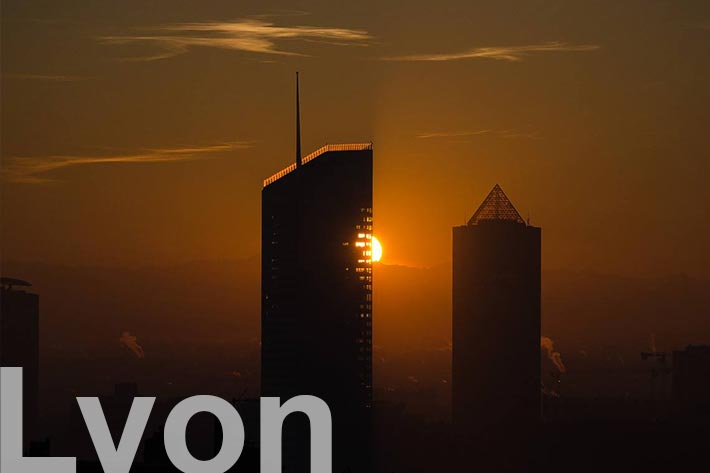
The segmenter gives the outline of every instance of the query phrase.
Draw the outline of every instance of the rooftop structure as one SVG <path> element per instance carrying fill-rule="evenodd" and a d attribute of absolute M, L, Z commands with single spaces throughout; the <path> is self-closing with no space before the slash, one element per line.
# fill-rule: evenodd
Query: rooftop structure
<path fill-rule="evenodd" d="M 519 223 L 525 223 L 524 221 L 511 202 L 497 183 L 473 215 L 469 220 L 467 225 L 476 225 L 481 222 L 490 220 L 499 221 L 509 221 Z"/>
<path fill-rule="evenodd" d="M 372 151 L 372 143 L 342 143 L 340 144 L 327 144 L 319 148 L 301 159 L 301 165 L 304 165 L 313 160 L 326 153 L 340 151 Z M 292 164 L 284 168 L 263 181 L 263 188 L 278 180 L 284 176 L 296 170 L 298 166 L 297 162 Z"/>
<path fill-rule="evenodd" d="M 26 281 L 19 279 L 7 277 L 0 277 L 0 286 L 6 289 L 11 289 L 15 286 L 28 287 L 33 285 Z"/>

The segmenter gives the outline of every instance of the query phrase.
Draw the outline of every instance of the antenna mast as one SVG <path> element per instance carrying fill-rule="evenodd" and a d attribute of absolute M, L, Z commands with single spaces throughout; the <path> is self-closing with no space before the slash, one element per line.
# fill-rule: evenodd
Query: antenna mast
<path fill-rule="evenodd" d="M 300 73 L 296 72 L 296 166 L 299 167 L 302 165 L 301 144 L 301 137 L 300 114 L 299 85 L 299 74 Z"/>

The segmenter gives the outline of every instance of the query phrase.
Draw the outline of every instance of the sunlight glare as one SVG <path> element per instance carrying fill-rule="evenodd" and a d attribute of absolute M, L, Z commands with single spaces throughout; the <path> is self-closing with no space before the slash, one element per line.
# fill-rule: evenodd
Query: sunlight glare
<path fill-rule="evenodd" d="M 372 239 L 372 261 L 375 262 L 379 262 L 381 259 L 383 251 L 382 246 L 378 239 L 377 238 L 373 236 Z"/>

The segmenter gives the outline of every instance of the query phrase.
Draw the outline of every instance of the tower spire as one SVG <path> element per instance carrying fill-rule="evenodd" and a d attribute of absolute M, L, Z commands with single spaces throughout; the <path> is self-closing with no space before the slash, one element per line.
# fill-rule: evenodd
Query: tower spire
<path fill-rule="evenodd" d="M 518 223 L 525 223 L 525 222 L 515 208 L 498 184 L 496 184 L 475 213 L 468 222 L 469 225 L 475 225 L 482 221 L 512 221 Z"/>
<path fill-rule="evenodd" d="M 301 146 L 301 137 L 300 114 L 299 85 L 299 74 L 300 73 L 296 72 L 296 166 L 300 167 L 302 163 Z"/>

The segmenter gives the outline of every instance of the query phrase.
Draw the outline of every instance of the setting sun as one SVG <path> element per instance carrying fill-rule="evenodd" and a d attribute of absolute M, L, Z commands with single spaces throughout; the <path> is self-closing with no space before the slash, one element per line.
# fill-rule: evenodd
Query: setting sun
<path fill-rule="evenodd" d="M 377 238 L 373 236 L 372 239 L 372 262 L 378 262 L 381 260 L 382 254 L 383 253 L 382 246 L 378 239 Z"/>

